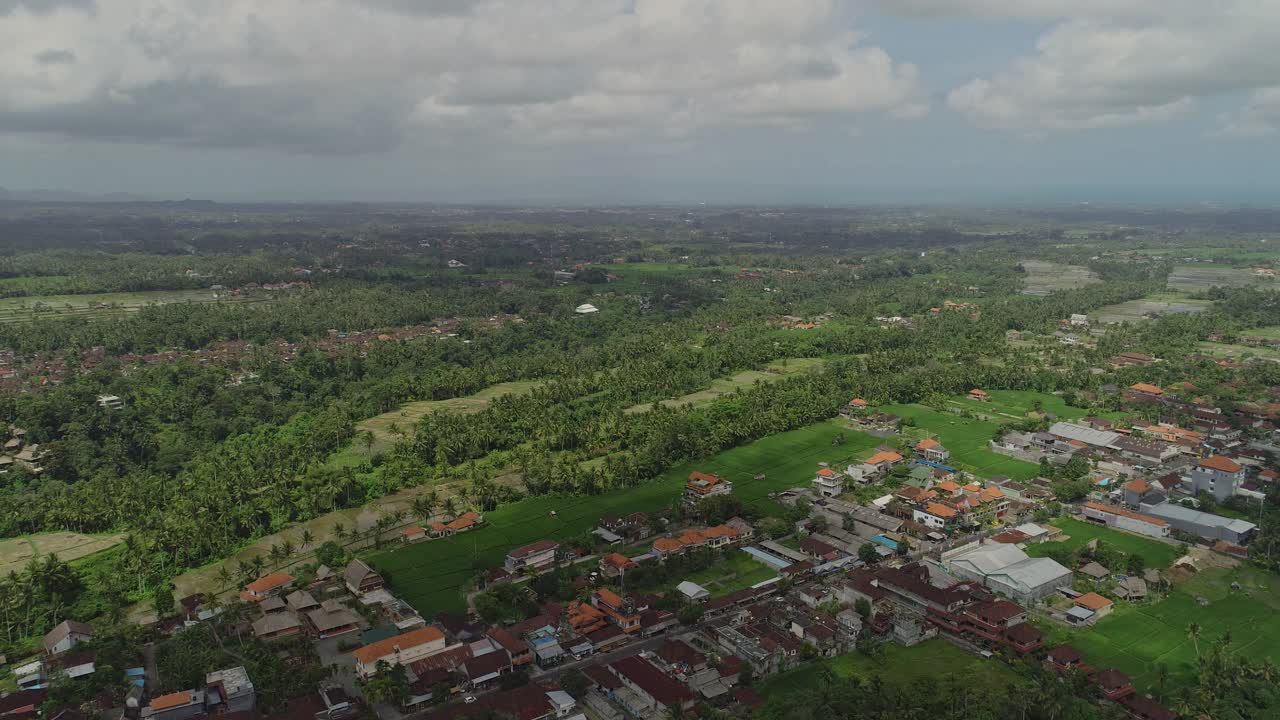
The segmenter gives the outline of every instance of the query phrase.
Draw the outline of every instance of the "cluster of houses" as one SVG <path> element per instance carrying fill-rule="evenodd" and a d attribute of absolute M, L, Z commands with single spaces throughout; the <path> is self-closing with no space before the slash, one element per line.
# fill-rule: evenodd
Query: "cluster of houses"
<path fill-rule="evenodd" d="M 1255 524 L 1198 510 L 1198 498 L 1207 495 L 1219 504 L 1237 497 L 1249 501 L 1262 501 L 1266 484 L 1277 481 L 1277 473 L 1264 467 L 1267 453 L 1245 445 L 1240 421 L 1216 408 L 1195 408 L 1192 429 L 1170 423 L 1134 419 L 1123 424 L 1103 418 L 1086 417 L 1077 422 L 1055 422 L 1047 431 L 1034 433 L 1011 432 L 991 442 L 992 449 L 1028 459 L 1048 458 L 1050 462 L 1063 463 L 1077 456 L 1091 460 L 1091 478 L 1104 502 L 1084 508 L 1088 520 L 1156 537 L 1167 537 L 1175 530 L 1213 542 L 1221 541 L 1236 546 L 1246 546 L 1257 532 Z M 1159 403 L 1164 390 L 1140 382 L 1130 387 L 1127 395 Z"/>
<path fill-rule="evenodd" d="M 0 474 L 4 474 L 14 467 L 20 467 L 33 474 L 39 474 L 44 471 L 40 463 L 46 454 L 38 443 L 28 442 L 26 429 L 10 425 L 4 442 L 3 449 L 0 453 Z"/>

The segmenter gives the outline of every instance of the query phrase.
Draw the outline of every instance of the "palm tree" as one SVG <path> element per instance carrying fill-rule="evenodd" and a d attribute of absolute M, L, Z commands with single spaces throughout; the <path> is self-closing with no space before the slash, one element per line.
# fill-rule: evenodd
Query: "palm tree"
<path fill-rule="evenodd" d="M 333 525 L 332 531 L 335 538 L 341 543 L 345 542 L 348 537 L 348 532 L 345 524 L 341 522 L 338 522 Z"/>
<path fill-rule="evenodd" d="M 1198 623 L 1193 622 L 1188 625 L 1186 629 L 1186 634 L 1193 642 L 1198 659 L 1200 655 L 1198 647 L 1198 640 L 1202 629 Z"/>
<path fill-rule="evenodd" d="M 315 535 L 308 529 L 304 529 L 301 535 L 301 545 L 300 549 L 304 549 L 315 541 Z"/>
<path fill-rule="evenodd" d="M 216 576 L 221 590 L 225 590 L 231 586 L 232 580 L 231 574 L 226 565 L 219 566 Z M 214 593 L 215 598 L 218 593 Z"/>

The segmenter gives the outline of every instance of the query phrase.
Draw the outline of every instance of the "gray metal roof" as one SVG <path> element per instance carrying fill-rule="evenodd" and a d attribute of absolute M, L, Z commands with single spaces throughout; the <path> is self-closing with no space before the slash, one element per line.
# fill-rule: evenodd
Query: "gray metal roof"
<path fill-rule="evenodd" d="M 1193 523 L 1209 527 L 1222 527 L 1236 533 L 1244 533 L 1257 528 L 1255 524 L 1243 520 L 1225 517 L 1185 507 L 1174 503 L 1165 502 L 1154 505 L 1143 503 L 1141 507 L 1143 512 L 1158 517 L 1167 519 Z"/>
<path fill-rule="evenodd" d="M 1113 432 L 1101 431 L 1067 422 L 1057 422 L 1048 430 L 1053 435 L 1083 442 L 1092 446 L 1101 447 L 1112 447 L 1123 435 Z"/>

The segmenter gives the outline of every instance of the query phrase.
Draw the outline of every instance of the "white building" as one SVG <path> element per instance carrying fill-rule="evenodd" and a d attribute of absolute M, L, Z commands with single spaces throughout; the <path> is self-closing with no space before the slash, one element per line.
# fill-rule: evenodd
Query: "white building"
<path fill-rule="evenodd" d="M 825 467 L 818 470 L 813 481 L 815 492 L 824 497 L 836 497 L 844 493 L 844 475 L 828 467 Z"/>
<path fill-rule="evenodd" d="M 1015 545 L 998 543 L 985 544 L 971 543 L 942 554 L 943 565 L 950 572 L 961 578 L 980 583 L 989 589 L 1003 594 L 1017 602 L 1028 604 L 1057 592 L 1059 588 L 1071 587 L 1073 572 L 1050 558 L 1032 558 Z"/>

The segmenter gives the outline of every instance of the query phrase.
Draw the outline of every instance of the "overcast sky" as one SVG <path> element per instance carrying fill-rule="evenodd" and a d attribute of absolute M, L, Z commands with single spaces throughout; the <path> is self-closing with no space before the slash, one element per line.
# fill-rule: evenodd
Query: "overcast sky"
<path fill-rule="evenodd" d="M 835 202 L 1015 200 L 1273 200 L 1280 192 L 1280 0 L 0 0 L 0 186 L 214 198 L 592 202 Z"/>

